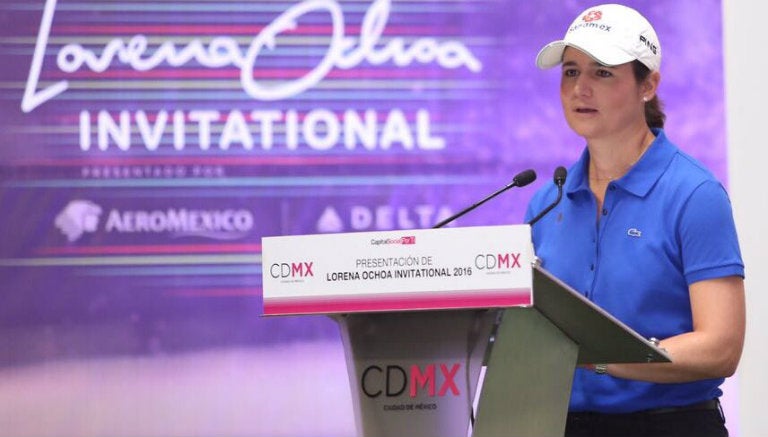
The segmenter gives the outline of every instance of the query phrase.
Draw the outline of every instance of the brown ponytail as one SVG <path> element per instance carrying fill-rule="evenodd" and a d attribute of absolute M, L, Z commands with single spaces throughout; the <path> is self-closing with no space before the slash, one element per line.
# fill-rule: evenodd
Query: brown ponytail
<path fill-rule="evenodd" d="M 663 103 L 655 94 L 654 97 L 649 101 L 645 103 L 645 116 L 647 125 L 651 128 L 663 128 L 665 122 L 666 116 L 663 110 Z M 637 83 L 641 83 L 647 79 L 651 72 L 650 69 L 639 61 L 636 60 L 632 62 L 633 72 L 636 79 Z"/>

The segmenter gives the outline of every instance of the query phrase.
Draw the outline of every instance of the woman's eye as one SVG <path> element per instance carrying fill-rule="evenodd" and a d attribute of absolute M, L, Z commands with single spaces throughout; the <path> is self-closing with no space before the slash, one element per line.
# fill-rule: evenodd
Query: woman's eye
<path fill-rule="evenodd" d="M 563 75 L 566 77 L 574 77 L 578 75 L 578 71 L 574 69 L 567 69 L 563 70 Z"/>
<path fill-rule="evenodd" d="M 612 72 L 603 69 L 599 69 L 596 73 L 598 77 L 610 77 L 612 76 Z"/>

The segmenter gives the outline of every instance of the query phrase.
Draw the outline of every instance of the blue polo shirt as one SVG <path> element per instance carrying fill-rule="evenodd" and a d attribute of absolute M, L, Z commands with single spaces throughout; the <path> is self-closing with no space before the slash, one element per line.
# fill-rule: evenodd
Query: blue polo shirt
<path fill-rule="evenodd" d="M 744 271 L 729 199 L 723 187 L 708 170 L 669 141 L 662 130 L 654 129 L 656 139 L 638 162 L 621 178 L 609 184 L 598 220 L 597 204 L 588 184 L 589 153 L 586 148 L 581 157 L 569 170 L 562 202 L 532 227 L 535 253 L 543 262 L 543 267 L 645 337 L 665 338 L 693 330 L 688 286 L 698 281 L 735 275 L 743 277 Z M 657 384 L 616 378 L 577 368 L 574 378 L 570 410 L 618 413 L 691 404 L 721 396 L 722 378 L 677 384 Z M 556 198 L 557 191 L 553 184 L 548 184 L 533 196 L 526 215 L 527 222 Z"/>

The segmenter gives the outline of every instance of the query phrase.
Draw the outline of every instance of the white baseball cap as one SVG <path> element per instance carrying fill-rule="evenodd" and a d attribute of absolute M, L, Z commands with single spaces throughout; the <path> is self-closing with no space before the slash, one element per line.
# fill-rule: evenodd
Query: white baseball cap
<path fill-rule="evenodd" d="M 656 33 L 652 26 L 640 13 L 626 6 L 615 4 L 606 4 L 589 8 L 580 14 L 572 23 L 563 39 L 549 43 L 538 54 L 536 61 L 538 67 L 542 69 L 550 68 L 560 64 L 566 47 L 571 46 L 584 52 L 603 65 L 614 66 L 638 60 L 652 71 L 659 71 L 661 62 L 661 47 Z"/>

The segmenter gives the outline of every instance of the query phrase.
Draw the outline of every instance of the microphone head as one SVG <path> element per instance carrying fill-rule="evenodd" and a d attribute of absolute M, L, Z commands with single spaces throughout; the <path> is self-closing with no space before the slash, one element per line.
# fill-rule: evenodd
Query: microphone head
<path fill-rule="evenodd" d="M 528 169 L 521 172 L 514 176 L 513 180 L 513 184 L 519 187 L 525 186 L 531 183 L 536 180 L 536 175 L 535 171 L 531 169 Z"/>
<path fill-rule="evenodd" d="M 558 186 L 563 186 L 565 182 L 567 174 L 567 170 L 562 166 L 560 166 L 555 169 L 553 180 L 554 178 L 554 183 Z"/>

